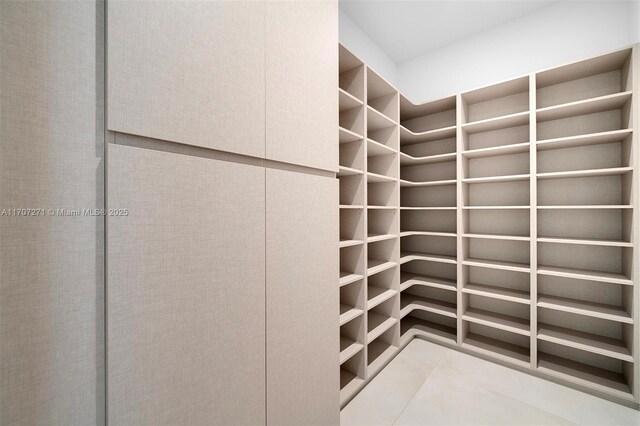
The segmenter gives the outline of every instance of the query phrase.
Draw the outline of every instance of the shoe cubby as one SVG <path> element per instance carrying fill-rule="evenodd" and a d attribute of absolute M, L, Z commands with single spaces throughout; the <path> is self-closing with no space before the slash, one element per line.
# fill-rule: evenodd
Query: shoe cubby
<path fill-rule="evenodd" d="M 494 124 L 499 125 L 501 121 L 510 122 L 509 118 L 522 114 L 528 113 L 529 109 L 529 77 L 523 77 L 517 79 L 467 92 L 462 94 L 462 107 L 463 129 L 467 124 L 467 128 L 473 128 L 480 124 Z"/>
<path fill-rule="evenodd" d="M 365 350 L 360 350 L 346 361 L 340 365 L 340 401 L 346 401 L 350 398 L 365 384 L 365 380 L 367 376 L 366 369 L 366 357 Z"/>
<path fill-rule="evenodd" d="M 341 326 L 348 323 L 356 318 L 360 317 L 366 309 L 364 285 L 362 278 L 356 281 L 340 287 L 340 320 L 339 322 Z"/>
<path fill-rule="evenodd" d="M 339 51 L 339 92 L 343 91 L 361 102 L 364 102 L 365 86 L 365 66 L 363 62 L 341 45 Z"/>
<path fill-rule="evenodd" d="M 471 352 L 494 358 L 526 368 L 530 367 L 530 337 L 520 334 L 514 333 L 490 326 L 483 325 L 476 322 L 463 321 L 462 326 L 462 343 L 461 347 Z"/>
<path fill-rule="evenodd" d="M 345 324 L 340 326 L 340 364 L 342 365 L 359 353 L 363 352 L 365 344 L 365 335 L 364 318 L 362 315 Z"/>
<path fill-rule="evenodd" d="M 341 303 L 364 311 L 341 326 L 341 359 L 348 368 L 356 364 L 364 380 L 370 380 L 409 340 L 418 337 L 518 368 L 620 402 L 640 404 L 638 334 L 637 233 L 637 132 L 637 103 L 634 86 L 637 46 L 416 106 L 356 58 L 340 69 L 340 138 L 341 264 Z M 353 329 L 364 330 L 364 341 L 356 339 Z"/>
<path fill-rule="evenodd" d="M 472 238 L 488 238 L 503 239 L 526 240 L 530 238 L 530 209 L 468 209 L 463 211 L 463 222 L 464 232 L 462 236 Z"/>
<path fill-rule="evenodd" d="M 456 210 L 411 210 L 401 210 L 400 219 L 401 232 L 426 232 L 439 233 L 456 234 L 457 222 L 457 215 Z"/>

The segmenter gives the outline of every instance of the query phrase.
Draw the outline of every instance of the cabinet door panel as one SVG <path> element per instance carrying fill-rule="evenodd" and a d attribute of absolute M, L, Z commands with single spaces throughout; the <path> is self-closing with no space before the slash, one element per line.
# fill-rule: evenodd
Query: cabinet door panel
<path fill-rule="evenodd" d="M 115 1 L 108 1 L 108 126 L 110 130 L 260 157 L 264 157 L 265 107 L 264 75 L 265 71 L 265 3 L 260 1 L 226 0 L 198 1 Z"/>
<path fill-rule="evenodd" d="M 338 145 L 337 141 L 338 111 L 337 89 L 338 85 L 338 12 L 337 1 L 269 1 L 267 5 L 267 107 L 266 158 L 322 169 L 336 171 L 338 163 Z"/>
<path fill-rule="evenodd" d="M 339 394 L 338 257 L 338 179 L 267 169 L 267 372 L 267 423 L 275 425 L 328 424 L 339 424 Z"/>
<path fill-rule="evenodd" d="M 265 330 L 264 169 L 256 167 L 110 144 L 108 167 L 108 208 L 129 208 L 129 216 L 108 218 L 108 282 L 107 286 L 108 378 L 108 416 L 110 424 L 263 424 L 265 420 Z"/>

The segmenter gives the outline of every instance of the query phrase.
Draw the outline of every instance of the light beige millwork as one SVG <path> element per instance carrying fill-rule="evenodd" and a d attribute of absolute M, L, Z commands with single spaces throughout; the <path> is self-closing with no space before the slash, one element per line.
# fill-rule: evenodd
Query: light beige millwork
<path fill-rule="evenodd" d="M 108 1 L 108 129 L 115 131 L 259 157 L 265 156 L 265 24 L 266 2 L 237 0 L 144 2 L 121 0 Z"/>
<path fill-rule="evenodd" d="M 0 424 L 79 424 L 104 424 L 104 359 L 103 272 L 104 217 L 91 216 L 13 216 L 9 213 L 0 218 Z M 1 1 L 0 7 L 0 209 L 98 209 L 103 207 L 104 128 L 101 118 L 103 113 L 103 4 L 99 2 L 43 2 Z"/>
<path fill-rule="evenodd" d="M 338 373 L 335 368 L 338 361 L 338 290 L 333 284 L 338 278 L 338 253 L 335 247 L 335 236 L 338 231 L 338 213 L 326 207 L 336 205 L 338 188 L 336 179 L 286 171 L 266 169 L 266 282 L 267 318 L 267 423 L 274 425 L 334 425 L 339 423 Z"/>
<path fill-rule="evenodd" d="M 324 123 L 335 122 L 338 112 L 334 96 L 337 79 L 335 72 L 338 62 L 336 47 L 338 40 L 338 2 L 331 0 L 295 0 L 291 1 L 266 1 L 266 158 L 335 172 L 338 153 L 336 144 L 325 142 L 336 138 L 336 127 L 327 127 Z"/>
<path fill-rule="evenodd" d="M 107 294 L 108 378 L 108 415 L 110 424 L 265 424 L 265 172 L 264 168 L 110 144 L 107 179 L 109 208 L 128 208 L 131 214 L 125 217 L 110 217 L 108 224 L 108 290 Z"/>
<path fill-rule="evenodd" d="M 385 101 L 395 93 L 391 86 L 386 93 L 365 65 L 341 46 L 339 95 L 340 103 L 341 259 L 341 290 L 341 306 L 346 316 L 341 324 L 367 323 L 368 335 L 357 334 L 355 325 L 340 331 L 350 344 L 342 346 L 342 401 L 343 405 L 377 372 L 364 362 L 376 326 L 394 327 L 394 314 L 373 317 L 361 301 L 400 299 L 400 344 L 386 354 L 385 363 L 416 336 L 483 357 L 637 408 L 640 400 L 638 254 L 638 136 L 633 132 L 638 122 L 639 51 L 637 46 L 416 106 L 400 94 L 399 117 L 393 105 Z M 372 291 L 372 274 L 363 272 L 362 259 L 372 259 L 371 241 L 394 241 L 395 235 L 380 235 L 391 222 L 381 212 L 360 220 L 361 206 L 376 204 L 391 216 L 393 193 L 372 191 L 372 183 L 400 184 L 400 278 L 396 296 L 390 283 L 387 291 Z M 394 155 L 393 146 L 387 148 L 381 130 L 399 123 L 400 173 L 395 174 L 370 155 Z M 377 231 L 361 247 L 363 220 L 365 229 Z M 374 268 L 393 270 L 395 260 L 391 257 Z M 367 169 L 358 144 L 366 139 Z M 366 187 L 357 181 L 363 172 L 369 183 Z M 366 119 L 359 111 L 366 105 Z"/>

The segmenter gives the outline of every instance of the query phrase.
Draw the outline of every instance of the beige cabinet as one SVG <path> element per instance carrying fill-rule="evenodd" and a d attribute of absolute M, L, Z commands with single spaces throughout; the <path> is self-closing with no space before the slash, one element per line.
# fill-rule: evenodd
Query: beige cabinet
<path fill-rule="evenodd" d="M 265 424 L 265 225 L 264 168 L 116 145 L 109 145 L 108 200 L 111 209 L 129 209 L 129 216 L 108 217 L 108 281 L 107 304 L 108 417 L 110 424 Z"/>
<path fill-rule="evenodd" d="M 333 171 L 337 171 L 338 158 L 337 133 L 338 102 L 335 88 L 338 84 L 337 70 L 338 52 L 338 1 L 269 1 L 267 5 L 266 22 L 266 158 L 274 160 Z"/>
<path fill-rule="evenodd" d="M 267 315 L 266 319 L 267 341 L 267 423 L 272 425 L 339 424 L 339 376 L 337 367 L 339 350 L 338 303 L 338 250 L 335 243 L 338 235 L 338 210 L 326 208 L 338 204 L 338 183 L 336 179 L 278 170 L 266 169 L 266 189 Z"/>
<path fill-rule="evenodd" d="M 142 136 L 264 158 L 265 108 L 265 2 L 239 0 L 143 2 L 115 0 L 107 2 L 108 16 L 107 26 L 108 42 L 108 129 Z"/>

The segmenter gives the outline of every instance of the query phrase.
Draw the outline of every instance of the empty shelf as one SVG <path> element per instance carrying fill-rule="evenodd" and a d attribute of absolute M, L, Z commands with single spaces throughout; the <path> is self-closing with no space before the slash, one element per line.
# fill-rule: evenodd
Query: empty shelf
<path fill-rule="evenodd" d="M 373 205 L 369 205 L 366 207 L 370 210 L 394 210 L 398 208 L 399 207 L 393 206 L 387 206 Z"/>
<path fill-rule="evenodd" d="M 400 145 L 402 146 L 439 140 L 452 138 L 456 137 L 457 129 L 455 125 L 423 132 L 415 133 L 403 126 L 400 126 Z"/>
<path fill-rule="evenodd" d="M 369 276 L 383 271 L 391 268 L 398 265 L 396 262 L 389 261 L 385 261 L 374 259 L 369 259 L 368 264 L 367 275 Z"/>
<path fill-rule="evenodd" d="M 469 308 L 463 315 L 461 319 L 471 322 L 522 335 L 530 336 L 529 320 L 519 318 L 501 314 L 473 308 Z"/>
<path fill-rule="evenodd" d="M 401 325 L 402 345 L 414 336 L 421 336 L 448 344 L 456 345 L 456 329 L 451 327 L 414 317 L 410 315 L 405 317 L 401 321 Z"/>
<path fill-rule="evenodd" d="M 400 265 L 414 260 L 421 260 L 437 262 L 444 263 L 449 263 L 454 264 L 458 262 L 456 256 L 446 255 L 441 255 L 431 254 L 416 252 L 402 252 L 401 254 Z"/>
<path fill-rule="evenodd" d="M 536 178 L 540 180 L 545 179 L 552 179 L 575 178 L 583 177 L 606 176 L 621 175 L 632 171 L 632 167 L 620 167 L 618 168 L 611 168 L 599 169 L 568 171 L 560 172 L 538 173 Z"/>
<path fill-rule="evenodd" d="M 465 349 L 495 358 L 520 365 L 524 367 L 530 367 L 530 351 L 528 348 L 473 333 L 469 333 L 461 345 Z"/>
<path fill-rule="evenodd" d="M 521 205 L 507 206 L 503 205 L 499 206 L 493 205 L 494 206 L 489 205 L 485 206 L 463 206 L 462 209 L 469 210 L 527 210 L 531 207 L 527 205 Z"/>
<path fill-rule="evenodd" d="M 367 242 L 370 243 L 374 242 L 387 240 L 397 238 L 397 235 L 391 234 L 375 234 L 369 233 L 367 238 Z"/>
<path fill-rule="evenodd" d="M 396 290 L 370 285 L 368 287 L 368 293 L 367 310 L 371 309 L 383 302 L 398 294 Z"/>
<path fill-rule="evenodd" d="M 369 131 L 371 131 L 383 128 L 395 126 L 396 124 L 393 120 L 370 106 L 367 106 L 367 127 Z"/>
<path fill-rule="evenodd" d="M 579 101 L 538 109 L 536 113 L 537 121 L 541 122 L 560 119 L 569 117 L 589 114 L 607 111 L 620 108 L 631 98 L 632 92 L 628 91 L 594 98 L 585 100 Z"/>
<path fill-rule="evenodd" d="M 482 259 L 472 258 L 467 258 L 462 263 L 463 265 L 480 267 L 512 271 L 521 272 L 530 272 L 530 267 L 526 264 L 511 262 Z"/>
<path fill-rule="evenodd" d="M 456 233 L 444 232 L 419 231 L 401 231 L 400 235 L 401 237 L 416 236 L 425 236 L 448 237 L 454 237 L 454 239 L 457 235 Z"/>
<path fill-rule="evenodd" d="M 537 150 L 540 151 L 575 147 L 619 142 L 628 136 L 632 133 L 632 129 L 621 129 L 623 130 L 618 130 L 582 135 L 543 140 L 537 142 Z"/>
<path fill-rule="evenodd" d="M 496 130 L 529 124 L 529 111 L 522 112 L 499 117 L 487 119 L 465 124 L 462 125 L 462 129 L 471 134 Z"/>
<path fill-rule="evenodd" d="M 457 210 L 457 207 L 453 206 L 454 207 L 410 207 L 406 206 L 404 207 L 400 207 L 401 210 L 412 211 L 437 211 L 439 210 L 444 211 L 448 210 L 453 211 Z"/>
<path fill-rule="evenodd" d="M 524 236 L 507 235 L 493 234 L 477 234 L 469 233 L 467 234 L 463 234 L 463 237 L 467 238 L 486 239 L 502 240 L 521 241 L 530 241 L 530 237 Z"/>
<path fill-rule="evenodd" d="M 605 392 L 627 399 L 632 399 L 632 394 L 626 381 L 622 375 L 600 368 L 548 354 L 544 353 L 538 353 L 538 371 L 546 373 L 552 376 L 557 377 L 592 388 L 596 387 Z"/>
<path fill-rule="evenodd" d="M 626 285 L 634 285 L 630 278 L 622 274 L 587 270 L 551 266 L 540 265 L 539 264 L 537 274 L 580 279 Z"/>
<path fill-rule="evenodd" d="M 472 294 L 503 300 L 524 304 L 530 304 L 530 294 L 527 292 L 500 287 L 482 284 L 468 283 L 463 287 L 462 291 L 463 293 Z"/>
<path fill-rule="evenodd" d="M 405 153 L 400 152 L 400 163 L 402 166 L 406 166 L 421 165 L 437 163 L 451 161 L 456 161 L 456 152 L 450 153 L 435 155 L 419 157 L 414 157 Z"/>
<path fill-rule="evenodd" d="M 339 166 L 339 170 L 337 176 L 340 177 L 347 176 L 362 175 L 364 172 L 361 170 L 344 166 Z"/>
<path fill-rule="evenodd" d="M 452 291 L 457 291 L 457 284 L 456 280 L 442 278 L 411 273 L 401 272 L 400 287 L 401 292 L 414 285 L 420 285 L 428 287 L 437 288 Z"/>
<path fill-rule="evenodd" d="M 547 209 L 551 210 L 560 209 L 575 209 L 579 210 L 584 209 L 629 209 L 634 208 L 630 205 L 552 205 L 542 206 L 538 205 L 536 209 Z"/>
<path fill-rule="evenodd" d="M 339 88 L 339 113 L 346 110 L 355 108 L 363 105 L 363 102 L 357 98 L 341 88 Z"/>
<path fill-rule="evenodd" d="M 352 142 L 356 141 L 361 140 L 364 138 L 362 136 L 350 130 L 346 129 L 342 127 L 339 127 L 339 144 Z"/>
<path fill-rule="evenodd" d="M 421 296 L 418 296 L 406 293 L 402 293 L 401 298 L 401 306 L 400 317 L 402 318 L 406 316 L 414 310 L 420 310 L 437 314 L 452 318 L 457 318 L 457 310 L 456 305 L 457 304 Z"/>
<path fill-rule="evenodd" d="M 340 303 L 340 310 L 339 325 L 343 325 L 363 314 L 364 310 L 351 306 Z"/>
<path fill-rule="evenodd" d="M 629 324 L 633 324 L 633 319 L 623 308 L 611 305 L 602 304 L 552 296 L 539 295 L 537 305 L 540 308 L 545 308 L 582 315 L 625 323 Z"/>
<path fill-rule="evenodd" d="M 445 180 L 434 181 L 418 182 L 414 182 L 402 179 L 400 181 L 402 187 L 418 187 L 437 186 L 456 185 L 457 181 L 455 179 Z"/>
<path fill-rule="evenodd" d="M 362 205 L 356 205 L 342 204 L 338 207 L 341 209 L 362 209 L 365 207 Z"/>
<path fill-rule="evenodd" d="M 361 240 L 340 240 L 340 248 L 350 247 L 353 246 L 363 244 L 363 241 Z"/>
<path fill-rule="evenodd" d="M 462 153 L 463 156 L 467 158 L 477 158 L 506 155 L 522 153 L 529 152 L 530 148 L 530 144 L 528 142 L 524 143 L 505 145 L 486 148 L 476 149 L 464 151 Z"/>
<path fill-rule="evenodd" d="M 364 379 L 363 379 L 348 371 L 342 368 L 340 370 L 340 397 L 341 403 L 345 401 L 351 397 L 364 383 Z"/>
<path fill-rule="evenodd" d="M 559 237 L 538 237 L 537 242 L 552 243 L 568 244 L 591 245 L 603 246 L 624 247 L 633 247 L 633 244 L 629 242 L 618 240 L 590 239 L 577 238 Z"/>
<path fill-rule="evenodd" d="M 367 156 L 370 157 L 386 155 L 394 154 L 396 151 L 392 148 L 383 144 L 378 142 L 371 139 L 367 139 Z"/>
<path fill-rule="evenodd" d="M 349 272 L 340 271 L 340 286 L 342 286 L 355 282 L 364 278 L 363 275 L 351 273 Z"/>
<path fill-rule="evenodd" d="M 367 341 L 371 342 L 393 326 L 398 322 L 397 318 L 393 318 L 388 316 L 382 315 L 372 311 L 368 311 L 368 328 Z"/>
<path fill-rule="evenodd" d="M 378 341 L 373 341 L 368 344 L 368 358 L 369 362 L 368 367 L 368 376 L 372 377 L 375 375 L 391 360 L 398 350 L 398 348 L 392 345 Z"/>
<path fill-rule="evenodd" d="M 610 357 L 624 361 L 630 362 L 634 361 L 630 351 L 622 341 L 598 335 L 546 324 L 539 324 L 537 338 L 542 340 Z"/>
<path fill-rule="evenodd" d="M 486 177 L 468 178 L 462 179 L 462 182 L 471 184 L 474 183 L 487 183 L 502 182 L 523 181 L 527 181 L 531 178 L 529 174 L 521 174 L 517 175 L 495 176 Z"/>
<path fill-rule="evenodd" d="M 340 335 L 340 363 L 341 365 L 364 348 L 363 344 L 353 341 Z"/>
<path fill-rule="evenodd" d="M 396 182 L 397 180 L 396 178 L 388 176 L 381 175 L 376 173 L 368 172 L 367 175 L 367 180 L 369 183 L 388 182 Z"/>

